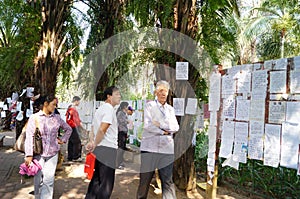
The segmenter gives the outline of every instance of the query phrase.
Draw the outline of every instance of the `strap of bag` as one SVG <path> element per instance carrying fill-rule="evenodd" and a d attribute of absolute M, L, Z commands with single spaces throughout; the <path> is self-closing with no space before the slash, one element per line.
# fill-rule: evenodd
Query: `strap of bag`
<path fill-rule="evenodd" d="M 36 128 L 38 128 L 40 130 L 38 117 L 36 114 L 35 118 L 35 122 Z"/>

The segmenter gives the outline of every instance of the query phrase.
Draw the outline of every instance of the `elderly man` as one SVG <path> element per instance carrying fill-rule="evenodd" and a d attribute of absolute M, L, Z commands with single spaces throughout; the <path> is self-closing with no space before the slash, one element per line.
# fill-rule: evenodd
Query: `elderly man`
<path fill-rule="evenodd" d="M 163 199 L 172 199 L 176 198 L 175 190 L 175 186 L 172 179 L 174 156 L 174 145 L 173 134 L 178 131 L 179 127 L 175 114 L 174 108 L 168 104 L 166 102 L 169 90 L 169 83 L 163 80 L 157 82 L 155 92 L 156 100 L 147 103 L 144 112 L 144 130 L 142 136 L 141 145 L 140 149 L 142 154 L 141 157 L 141 164 L 140 181 L 137 193 L 137 199 L 143 199 L 147 198 L 150 183 L 156 168 L 157 168 L 162 184 L 162 191 Z"/>

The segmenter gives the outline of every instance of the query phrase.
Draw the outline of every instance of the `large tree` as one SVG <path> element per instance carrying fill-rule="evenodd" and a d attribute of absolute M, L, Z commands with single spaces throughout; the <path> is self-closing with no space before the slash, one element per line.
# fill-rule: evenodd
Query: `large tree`
<path fill-rule="evenodd" d="M 117 34 L 121 32 L 132 28 L 132 23 L 126 19 L 125 12 L 125 0 L 92 0 L 88 1 L 82 0 L 88 7 L 88 19 L 90 24 L 91 30 L 88 37 L 87 44 L 85 51 L 85 55 L 88 57 L 93 54 L 99 45 L 106 40 Z M 102 93 L 104 89 L 109 85 L 116 84 L 117 80 L 128 71 L 129 65 L 131 59 L 131 55 L 127 54 L 116 58 L 109 66 L 103 65 L 103 60 L 101 60 L 101 56 L 98 54 L 91 58 L 94 62 L 98 62 L 100 64 L 95 65 L 92 72 L 94 76 L 97 76 L 96 80 L 88 80 L 85 78 L 90 69 L 90 65 L 87 63 L 84 64 L 84 68 L 82 68 L 78 78 L 78 81 L 82 84 L 90 84 L 86 81 L 98 81 L 96 88 L 90 88 L 86 89 L 85 95 L 90 97 L 96 93 L 96 97 L 98 100 L 102 98 Z M 117 49 L 115 49 L 111 44 L 106 46 L 105 52 L 112 56 L 117 53 Z M 89 58 L 85 60 L 90 60 Z"/>
<path fill-rule="evenodd" d="M 191 39 L 196 41 L 200 40 L 202 47 L 208 51 L 213 59 L 218 63 L 218 55 L 219 48 L 226 43 L 234 42 L 235 38 L 224 24 L 224 18 L 232 14 L 233 8 L 236 9 L 236 1 L 225 1 L 221 2 L 207 1 L 185 0 L 172 0 L 174 1 L 159 0 L 152 2 L 133 0 L 135 1 L 128 1 L 130 11 L 135 17 L 140 26 L 155 26 L 159 28 L 166 28 L 171 30 L 175 30 L 186 35 Z M 156 75 L 156 79 L 167 79 L 172 84 L 172 97 L 181 97 L 185 98 L 197 96 L 201 100 L 205 100 L 205 96 L 207 91 L 206 83 L 201 75 L 199 66 L 193 66 L 190 62 L 188 84 L 183 85 L 175 81 L 174 76 L 175 61 L 190 61 L 180 56 L 189 52 L 191 46 L 179 40 L 174 39 L 174 43 L 165 44 L 163 40 L 159 41 L 161 45 L 170 45 L 164 49 L 172 49 L 179 54 L 168 53 L 161 50 L 148 49 L 144 52 L 149 54 L 149 60 L 154 60 L 155 63 L 165 64 L 165 70 L 157 70 Z M 175 138 L 175 156 L 178 158 L 175 163 L 174 170 L 174 181 L 179 188 L 189 191 L 196 187 L 195 181 L 196 177 L 194 165 L 194 148 L 192 145 L 193 133 L 193 118 L 187 115 L 179 119 L 180 121 L 180 129 Z M 203 67 L 209 67 L 211 63 L 205 66 L 199 63 Z M 198 54 L 202 56 L 203 51 Z M 173 101 L 170 98 L 170 103 Z"/>
<path fill-rule="evenodd" d="M 261 60 L 274 59 L 279 58 L 290 57 L 295 56 L 299 54 L 299 43 L 300 17 L 300 8 L 299 1 L 295 0 L 269 0 L 262 2 L 261 6 L 253 8 L 253 11 L 257 12 L 257 15 L 252 17 L 247 25 L 246 30 L 246 35 L 251 39 L 255 38 L 258 42 L 258 55 Z"/>
<path fill-rule="evenodd" d="M 79 58 L 79 45 L 82 34 L 81 30 L 77 26 L 74 17 L 71 12 L 72 0 L 66 0 L 62 1 L 58 0 L 44 0 L 40 2 L 39 1 L 31 2 L 33 6 L 40 10 L 41 16 L 42 16 L 40 36 L 40 40 L 37 53 L 34 59 L 34 84 L 38 93 L 43 94 L 54 93 L 55 91 L 58 73 L 61 71 L 63 72 L 63 77 L 67 79 L 67 72 L 72 68 L 72 61 L 76 64 Z"/>

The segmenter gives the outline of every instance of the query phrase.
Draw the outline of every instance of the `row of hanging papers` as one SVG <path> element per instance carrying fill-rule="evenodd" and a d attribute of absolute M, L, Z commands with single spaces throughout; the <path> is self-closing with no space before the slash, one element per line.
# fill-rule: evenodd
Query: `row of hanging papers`
<path fill-rule="evenodd" d="M 221 133 L 221 144 L 219 153 L 219 157 L 226 158 L 222 165 L 239 169 L 239 163 L 246 163 L 248 159 L 262 160 L 264 165 L 274 167 L 282 166 L 293 169 L 297 169 L 297 174 L 300 175 L 300 72 L 300 56 L 298 57 L 266 61 L 264 63 L 241 65 L 228 69 L 226 74 L 222 76 L 219 72 L 213 72 L 210 77 L 209 107 L 210 115 L 210 124 L 208 132 L 209 138 L 209 148 L 207 164 L 209 172 L 214 172 L 217 131 L 217 112 L 221 109 L 221 121 L 219 124 L 219 129 Z"/>

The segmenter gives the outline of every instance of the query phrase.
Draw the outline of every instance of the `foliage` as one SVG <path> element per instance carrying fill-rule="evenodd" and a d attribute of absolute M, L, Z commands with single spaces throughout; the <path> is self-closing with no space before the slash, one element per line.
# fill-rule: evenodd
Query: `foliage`
<path fill-rule="evenodd" d="M 20 0 L 13 1 L 5 0 L 0 2 L 0 96 L 5 97 L 9 96 L 14 91 L 19 91 L 30 83 L 30 76 L 33 70 L 33 63 L 34 55 L 37 51 L 37 43 L 40 39 L 38 34 L 36 34 L 40 29 L 41 16 L 38 15 L 40 14 L 25 2 Z"/>
<path fill-rule="evenodd" d="M 250 38 L 256 38 L 259 45 L 258 52 L 262 53 L 260 58 L 261 60 L 266 59 L 290 57 L 298 55 L 299 51 L 299 40 L 300 18 L 300 11 L 299 2 L 296 0 L 285 0 L 281 1 L 277 0 L 267 0 L 269 1 L 264 1 L 260 7 L 253 8 L 253 12 L 257 10 L 258 14 L 256 17 L 252 17 L 247 26 L 245 34 Z M 270 57 L 266 56 L 270 53 Z"/>
<path fill-rule="evenodd" d="M 200 43 L 204 48 L 210 55 L 214 62 L 217 64 L 222 60 L 222 54 L 224 57 L 224 49 L 227 54 L 233 54 L 237 48 L 236 37 L 237 39 L 237 34 L 235 30 L 231 27 L 230 19 L 234 14 L 239 15 L 238 7 L 236 1 L 232 0 L 218 1 L 209 0 L 207 1 L 201 1 L 201 4 L 198 5 L 200 10 L 200 30 L 199 34 L 197 38 L 200 42 Z"/>
<path fill-rule="evenodd" d="M 300 186 L 300 178 L 297 174 L 297 172 L 295 169 L 291 169 L 280 167 L 276 168 L 270 167 L 263 165 L 262 161 L 248 159 L 247 164 L 240 164 L 239 171 L 229 167 L 219 167 L 219 177 L 218 179 L 220 184 L 225 184 L 229 186 L 242 189 L 253 195 L 261 195 L 267 198 L 298 198 L 300 192 L 298 187 Z M 220 162 L 224 161 L 220 157 Z"/>
<path fill-rule="evenodd" d="M 202 172 L 203 174 L 206 170 L 206 166 L 207 164 L 206 159 L 207 161 L 208 147 L 208 137 L 207 133 L 208 127 L 207 127 L 200 132 L 197 132 L 196 138 L 195 155 L 195 163 L 196 171 Z"/>
<path fill-rule="evenodd" d="M 126 11 L 128 16 L 133 15 L 137 22 L 140 27 L 148 26 L 155 27 L 153 26 L 159 27 L 172 28 L 174 27 L 173 22 L 173 9 L 176 2 L 175 0 L 157 0 L 153 1 L 135 0 L 128 0 L 127 3 L 127 7 Z"/>

